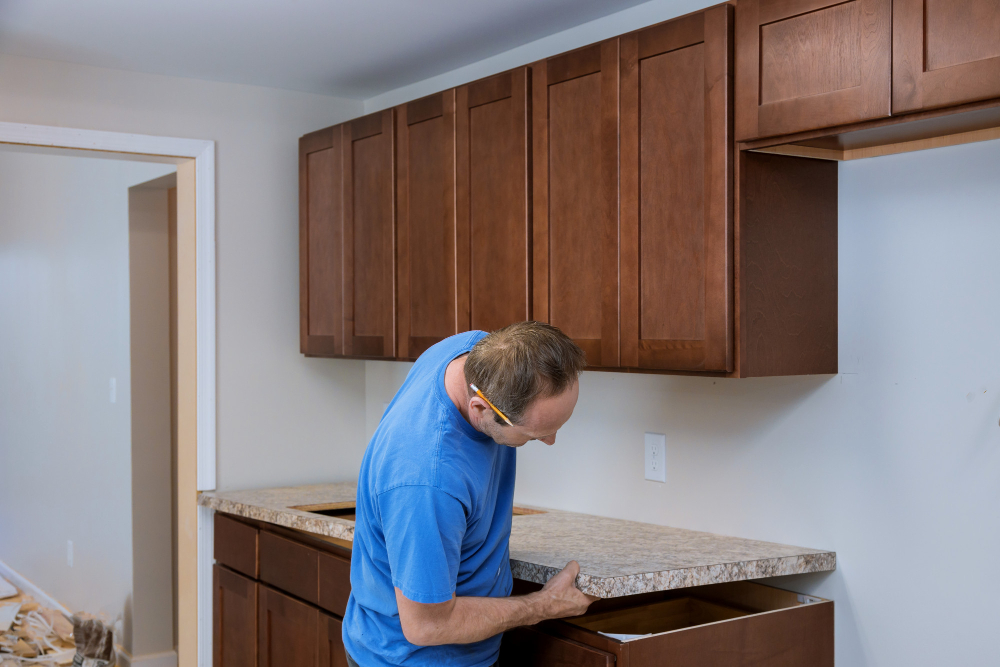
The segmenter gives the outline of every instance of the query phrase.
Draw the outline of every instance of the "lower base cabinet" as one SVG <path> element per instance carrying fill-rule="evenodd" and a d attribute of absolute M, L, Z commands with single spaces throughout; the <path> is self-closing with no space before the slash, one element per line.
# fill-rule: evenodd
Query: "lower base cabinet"
<path fill-rule="evenodd" d="M 342 622 L 337 617 L 319 612 L 319 667 L 348 667 L 345 650 L 342 638 Z"/>
<path fill-rule="evenodd" d="M 251 667 L 257 664 L 258 586 L 257 581 L 215 564 L 213 568 L 214 596 L 213 659 L 214 667 Z"/>
<path fill-rule="evenodd" d="M 587 615 L 517 629 L 504 635 L 499 663 L 506 667 L 549 667 L 562 665 L 640 667 L 669 664 L 673 667 L 834 667 L 834 629 L 833 602 L 748 582 L 737 582 L 596 602 Z"/>
<path fill-rule="evenodd" d="M 340 619 L 322 612 L 316 608 L 264 585 L 260 585 L 258 624 L 258 667 L 347 667 L 346 656 L 342 640 Z"/>

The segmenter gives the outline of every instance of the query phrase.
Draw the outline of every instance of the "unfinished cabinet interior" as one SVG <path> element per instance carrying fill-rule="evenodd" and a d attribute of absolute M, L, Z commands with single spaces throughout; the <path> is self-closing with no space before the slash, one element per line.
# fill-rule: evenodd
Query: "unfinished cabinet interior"
<path fill-rule="evenodd" d="M 458 248 L 468 249 L 468 227 L 458 228 L 456 214 L 456 93 L 454 89 L 399 106 L 396 111 L 397 142 L 396 191 L 397 208 L 398 354 L 399 359 L 414 359 L 433 344 L 449 336 L 469 329 L 469 264 L 467 251 L 458 252 Z"/>
<path fill-rule="evenodd" d="M 667 664 L 678 667 L 751 667 L 832 667 L 834 663 L 834 602 L 747 582 L 738 582 L 597 601 L 584 616 L 553 621 L 504 633 L 500 662 L 505 667 L 547 667 L 555 665 L 650 667 Z M 612 637 L 600 633 L 635 636 L 628 639 Z"/>
<path fill-rule="evenodd" d="M 731 63 L 733 12 L 726 4 L 621 37 L 621 366 L 644 369 L 727 372 L 733 369 L 733 181 L 731 119 Z"/>
<path fill-rule="evenodd" d="M 893 0 L 893 57 L 892 112 L 897 114 L 948 106 L 1000 97 L 1000 0 Z"/>
<path fill-rule="evenodd" d="M 529 116 L 530 71 L 526 66 L 458 87 L 456 91 L 456 137 L 457 225 L 463 237 L 458 239 L 459 274 L 465 271 L 464 262 L 468 262 L 469 284 L 469 325 L 471 329 L 491 331 L 515 322 L 531 319 L 531 226 Z"/>
<path fill-rule="evenodd" d="M 739 141 L 840 125 L 889 116 L 891 111 L 893 0 L 740 0 L 736 3 L 737 21 L 737 77 L 736 135 Z"/>
<path fill-rule="evenodd" d="M 618 209 L 619 44 L 617 38 L 536 63 L 532 66 L 533 216 L 533 318 L 559 327 L 583 349 L 590 367 L 619 367 L 619 242 Z"/>

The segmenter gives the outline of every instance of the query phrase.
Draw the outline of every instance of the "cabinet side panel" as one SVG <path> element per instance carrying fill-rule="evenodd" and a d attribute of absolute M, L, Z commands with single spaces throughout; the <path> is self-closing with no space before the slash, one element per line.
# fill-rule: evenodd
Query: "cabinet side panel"
<path fill-rule="evenodd" d="M 838 167 L 836 162 L 743 151 L 740 156 L 740 345 L 740 373 L 741 377 L 837 373 L 838 361 L 837 243 Z"/>

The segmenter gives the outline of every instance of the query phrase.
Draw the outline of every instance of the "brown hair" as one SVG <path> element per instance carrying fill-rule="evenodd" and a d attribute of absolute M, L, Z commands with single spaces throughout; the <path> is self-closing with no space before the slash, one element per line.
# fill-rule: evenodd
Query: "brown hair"
<path fill-rule="evenodd" d="M 545 323 L 529 321 L 512 324 L 489 334 L 478 342 L 470 352 L 464 366 L 465 382 L 475 384 L 494 405 L 514 422 L 518 422 L 534 399 L 540 396 L 557 395 L 570 386 L 586 365 L 584 352 L 558 328 Z M 503 423 L 496 414 L 496 422 Z"/>

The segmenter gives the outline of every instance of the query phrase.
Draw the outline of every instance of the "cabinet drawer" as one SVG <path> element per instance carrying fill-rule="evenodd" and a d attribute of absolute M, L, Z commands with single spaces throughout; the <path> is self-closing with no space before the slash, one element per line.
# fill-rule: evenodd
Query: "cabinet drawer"
<path fill-rule="evenodd" d="M 642 604 L 597 611 L 581 617 L 543 624 L 542 629 L 558 638 L 567 639 L 616 655 L 618 666 L 643 667 L 668 663 L 674 667 L 834 667 L 834 602 L 747 582 L 736 582 L 663 593 L 658 601 L 645 596 Z M 642 636 L 625 640 L 608 637 L 600 632 Z"/>
<path fill-rule="evenodd" d="M 273 586 L 314 604 L 318 604 L 318 551 L 310 547 L 265 531 L 260 534 L 259 542 L 260 558 L 260 580 Z"/>
<path fill-rule="evenodd" d="M 252 526 L 229 517 L 223 514 L 216 513 L 214 521 L 214 556 L 216 561 L 252 578 L 258 578 L 258 529 Z"/>
<path fill-rule="evenodd" d="M 350 561 L 340 557 L 324 553 L 319 553 L 319 606 L 342 617 L 344 616 L 351 589 L 350 574 Z"/>

